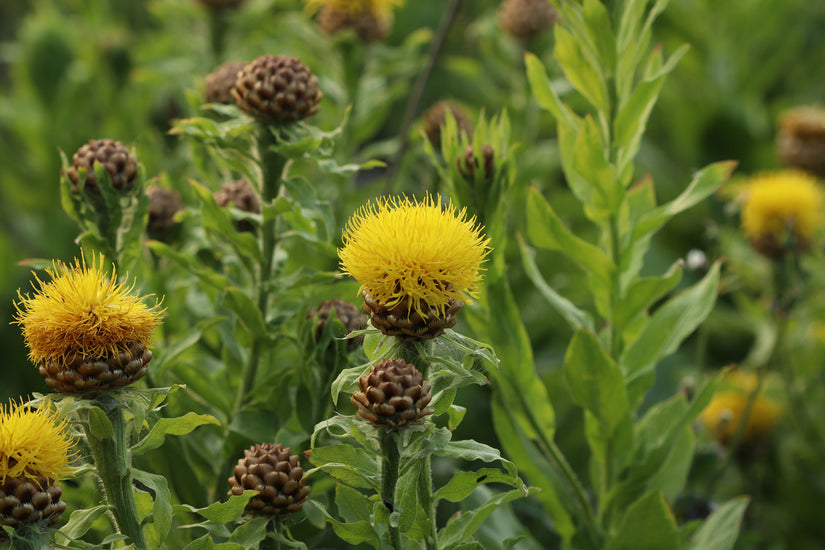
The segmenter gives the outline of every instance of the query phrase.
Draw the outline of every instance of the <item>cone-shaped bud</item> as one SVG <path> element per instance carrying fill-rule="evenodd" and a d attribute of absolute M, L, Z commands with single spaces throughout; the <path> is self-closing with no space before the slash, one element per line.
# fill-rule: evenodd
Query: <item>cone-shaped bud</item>
<path fill-rule="evenodd" d="M 88 193 L 95 194 L 100 193 L 94 167 L 95 163 L 102 165 L 110 175 L 113 187 L 123 193 L 128 193 L 133 187 L 138 177 L 138 168 L 136 159 L 121 142 L 110 139 L 102 139 L 98 140 L 91 140 L 80 148 L 72 157 L 72 166 L 66 169 L 65 173 L 71 182 L 73 192 L 79 192 L 80 178 L 79 172 L 81 168 L 86 170 L 84 190 Z"/>
<path fill-rule="evenodd" d="M 370 373 L 360 377 L 358 383 L 360 389 L 351 396 L 351 402 L 358 407 L 357 417 L 370 422 L 377 427 L 401 428 L 406 425 L 422 422 L 425 416 L 432 414 L 434 410 L 429 405 L 431 398 L 431 384 L 423 379 L 423 375 L 412 365 L 400 359 L 389 360 L 384 359 L 371 366 Z"/>
<path fill-rule="evenodd" d="M 456 122 L 459 132 L 463 133 L 469 137 L 472 132 L 472 123 L 469 115 L 465 109 L 456 103 L 451 101 L 440 101 L 432 106 L 424 113 L 422 118 L 423 124 L 423 129 L 428 139 L 435 149 L 439 150 L 441 146 L 441 128 L 445 123 L 447 110 L 451 112 Z"/>
<path fill-rule="evenodd" d="M 37 524 L 43 526 L 49 526 L 55 524 L 59 521 L 61 513 L 66 509 L 66 503 L 61 500 L 62 490 L 59 484 L 55 481 L 42 476 L 34 480 L 24 476 L 17 477 L 7 477 L 0 487 L 0 527 L 7 526 L 17 529 L 26 525 Z M 5 533 L 0 529 L 0 541 Z"/>
<path fill-rule="evenodd" d="M 345 29 L 352 29 L 361 41 L 367 43 L 381 41 L 389 34 L 392 24 L 392 13 L 379 13 L 374 8 L 355 13 L 331 3 L 324 5 L 317 19 L 319 25 L 328 35 L 333 35 Z"/>
<path fill-rule="evenodd" d="M 319 88 L 318 78 L 297 58 L 280 56 L 264 55 L 244 67 L 238 76 L 231 93 L 239 107 L 254 117 L 276 125 L 286 125 L 310 117 L 319 111 L 319 103 L 323 95 Z"/>
<path fill-rule="evenodd" d="M 244 179 L 224 184 L 214 195 L 215 200 L 218 205 L 225 208 L 231 206 L 246 212 L 258 214 L 261 212 L 261 200 L 254 188 L 246 179 Z M 253 224 L 247 220 L 239 220 L 235 226 L 239 231 L 254 232 L 255 228 Z"/>
<path fill-rule="evenodd" d="M 526 39 L 537 35 L 549 28 L 558 20 L 558 14 L 548 0 L 505 0 L 499 10 L 499 22 L 502 28 L 512 36 L 519 39 Z"/>
<path fill-rule="evenodd" d="M 475 178 L 475 173 L 478 166 L 478 161 L 475 156 L 475 152 L 473 146 L 467 146 L 464 151 L 464 155 L 459 155 L 456 160 L 456 164 L 460 173 L 467 180 L 472 182 Z M 492 147 L 488 145 L 482 145 L 483 173 L 485 180 L 491 180 L 494 175 L 494 151 Z"/>
<path fill-rule="evenodd" d="M 83 357 L 79 354 L 63 359 L 48 358 L 38 365 L 38 370 L 48 386 L 58 392 L 69 393 L 81 393 L 106 389 L 127 385 L 143 377 L 146 373 L 153 354 L 144 343 L 129 343 L 127 348 L 115 353 L 107 352 L 104 356 L 96 358 Z"/>
<path fill-rule="evenodd" d="M 214 69 L 205 79 L 205 94 L 207 102 L 212 103 L 233 104 L 234 100 L 231 94 L 231 91 L 235 84 L 238 74 L 247 64 L 241 61 L 232 61 L 223 64 Z"/>
<path fill-rule="evenodd" d="M 315 309 L 308 312 L 307 318 L 313 318 L 317 316 L 315 328 L 315 340 L 320 342 L 331 312 L 334 311 L 336 316 L 344 325 L 348 332 L 365 329 L 367 325 L 367 317 L 353 304 L 337 299 L 324 301 Z M 363 343 L 363 336 L 348 339 L 347 347 L 350 352 Z"/>
<path fill-rule="evenodd" d="M 148 235 L 154 239 L 161 239 L 172 229 L 175 224 L 174 216 L 179 211 L 183 209 L 183 205 L 180 196 L 176 191 L 153 185 L 146 189 L 146 193 L 149 199 L 148 223 L 147 227 Z"/>
<path fill-rule="evenodd" d="M 300 511 L 310 492 L 310 486 L 306 484 L 307 479 L 296 455 L 290 455 L 290 447 L 285 448 L 280 444 L 255 445 L 244 451 L 244 458 L 240 459 L 234 469 L 233 476 L 229 478 L 230 488 L 228 496 L 241 495 L 246 490 L 257 490 L 259 494 L 250 499 L 245 509 L 246 513 L 255 515 L 272 516 Z"/>
<path fill-rule="evenodd" d="M 821 177 L 825 177 L 825 108 L 812 106 L 795 108 L 783 114 L 779 121 L 777 140 L 778 152 L 783 164 L 813 173 Z"/>
<path fill-rule="evenodd" d="M 420 302 L 420 308 L 426 314 L 426 318 L 419 313 L 415 307 L 410 307 L 408 296 L 390 308 L 376 301 L 369 294 L 364 294 L 363 311 L 369 315 L 372 325 L 383 333 L 404 340 L 422 341 L 438 337 L 447 329 L 455 326 L 457 319 L 456 314 L 465 306 L 464 302 L 449 298 L 449 304 L 442 314 L 431 308 L 425 302 Z"/>

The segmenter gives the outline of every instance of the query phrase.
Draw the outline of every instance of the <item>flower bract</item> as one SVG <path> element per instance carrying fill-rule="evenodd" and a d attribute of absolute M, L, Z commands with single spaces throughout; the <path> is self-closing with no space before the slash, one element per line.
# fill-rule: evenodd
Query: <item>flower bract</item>
<path fill-rule="evenodd" d="M 483 236 L 474 218 L 467 219 L 466 210 L 457 211 L 451 203 L 443 207 L 440 198 L 436 200 L 429 196 L 420 203 L 406 198 L 384 198 L 364 206 L 353 215 L 344 231 L 343 246 L 339 251 L 342 269 L 360 283 L 360 290 L 377 302 L 389 308 L 407 300 L 409 309 L 427 319 L 429 309 L 442 316 L 451 300 L 467 300 L 475 296 L 481 280 L 481 265 L 489 251 L 489 240 Z"/>
<path fill-rule="evenodd" d="M 0 404 L 0 483 L 5 483 L 6 478 L 15 478 L 23 476 L 35 480 L 42 476 L 54 480 L 62 478 L 71 470 L 69 465 L 72 455 L 71 449 L 72 443 L 67 434 L 67 419 L 59 420 L 56 410 L 47 408 L 33 409 L 11 403 L 7 406 Z"/>
<path fill-rule="evenodd" d="M 309 10 L 314 10 L 323 6 L 328 5 L 338 10 L 354 15 L 362 15 L 366 13 L 372 13 L 378 16 L 385 16 L 391 13 L 392 9 L 402 4 L 404 0 L 304 0 Z"/>
<path fill-rule="evenodd" d="M 825 197 L 818 181 L 812 176 L 800 171 L 787 170 L 755 176 L 745 190 L 745 201 L 742 211 L 742 226 L 745 234 L 760 250 L 781 249 L 790 238 L 795 239 L 795 248 L 800 249 L 807 249 L 812 241 L 816 239 L 825 221 Z"/>
<path fill-rule="evenodd" d="M 131 295 L 134 285 L 128 286 L 117 282 L 116 271 L 104 272 L 102 255 L 90 264 L 76 259 L 73 265 L 56 262 L 46 270 L 51 280 L 45 283 L 35 276 L 37 283 L 34 295 L 18 293 L 17 313 L 14 322 L 21 326 L 31 361 L 36 364 L 46 360 L 61 362 L 78 356 L 95 358 L 127 351 L 130 343 L 147 343 L 152 332 L 159 325 L 162 311 L 157 303 L 150 307 L 143 303 L 140 297 Z"/>

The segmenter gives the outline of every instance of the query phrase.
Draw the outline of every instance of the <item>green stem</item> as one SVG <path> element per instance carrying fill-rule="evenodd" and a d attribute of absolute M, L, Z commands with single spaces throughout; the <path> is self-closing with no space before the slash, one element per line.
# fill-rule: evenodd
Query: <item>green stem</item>
<path fill-rule="evenodd" d="M 87 413 L 83 415 L 82 424 L 97 472 L 101 479 L 107 501 L 120 532 L 129 537 L 137 549 L 142 550 L 147 549 L 138 515 L 132 487 L 131 462 L 128 446 L 128 431 L 122 405 L 114 398 L 107 394 L 103 394 L 97 398 L 96 404 L 104 411 L 113 429 L 112 437 L 98 437 L 92 432 Z"/>
<path fill-rule="evenodd" d="M 611 215 L 608 229 L 610 241 L 611 255 L 614 266 L 612 278 L 611 301 L 610 338 L 610 348 L 611 356 L 617 360 L 622 351 L 622 336 L 623 328 L 617 321 L 617 311 L 622 301 L 621 292 L 621 268 L 622 254 L 617 219 L 617 215 Z"/>
<path fill-rule="evenodd" d="M 427 550 L 436 550 L 438 546 L 438 540 L 436 518 L 436 510 L 432 488 L 432 479 L 431 456 L 427 455 L 423 460 L 417 486 L 418 497 L 421 506 L 426 512 L 428 516 L 428 535 L 425 542 Z M 429 369 L 429 365 L 426 360 L 424 347 L 431 341 L 420 342 L 408 341 L 402 341 L 399 350 L 399 357 L 408 363 L 413 364 L 426 379 Z"/>
<path fill-rule="evenodd" d="M 397 439 L 397 433 L 391 430 L 383 429 L 380 434 L 380 443 L 382 454 L 381 477 L 381 496 L 382 502 L 387 509 L 392 513 L 395 506 L 395 491 L 399 475 L 400 463 L 400 452 Z M 401 550 L 400 533 L 397 526 L 390 523 L 389 530 L 392 547 L 396 550 Z"/>
<path fill-rule="evenodd" d="M 229 26 L 227 19 L 227 9 L 218 7 L 208 9 L 209 30 L 210 46 L 213 58 L 214 64 L 218 64 L 222 58 L 225 47 L 227 31 Z"/>

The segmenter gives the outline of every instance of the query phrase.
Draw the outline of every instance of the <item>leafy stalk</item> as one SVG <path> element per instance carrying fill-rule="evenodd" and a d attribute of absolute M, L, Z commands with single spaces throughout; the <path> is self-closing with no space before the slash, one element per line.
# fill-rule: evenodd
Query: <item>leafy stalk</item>
<path fill-rule="evenodd" d="M 381 474 L 381 501 L 391 512 L 396 503 L 395 498 L 396 485 L 398 481 L 400 464 L 400 453 L 397 438 L 397 433 L 391 430 L 386 429 L 382 429 L 380 435 L 380 445 L 382 453 Z M 390 537 L 393 548 L 397 550 L 401 550 L 400 535 L 398 527 L 390 522 L 389 529 Z"/>

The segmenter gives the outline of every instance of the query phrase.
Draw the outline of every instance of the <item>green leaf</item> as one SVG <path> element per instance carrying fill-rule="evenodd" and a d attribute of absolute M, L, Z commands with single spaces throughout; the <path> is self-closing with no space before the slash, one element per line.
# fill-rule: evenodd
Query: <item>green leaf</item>
<path fill-rule="evenodd" d="M 459 502 L 465 499 L 478 487 L 483 484 L 492 483 L 503 483 L 517 488 L 521 488 L 522 484 L 520 479 L 512 474 L 496 468 L 483 468 L 476 471 L 462 471 L 455 474 L 446 485 L 437 490 L 433 497 L 434 501 L 444 499 L 454 502 Z"/>
<path fill-rule="evenodd" d="M 242 495 L 232 496 L 225 502 L 220 502 L 214 503 L 204 508 L 198 508 L 188 505 L 175 505 L 173 509 L 181 509 L 201 515 L 206 519 L 215 523 L 222 524 L 237 520 L 244 514 L 244 510 L 249 500 L 259 492 L 251 490 L 246 490 Z"/>
<path fill-rule="evenodd" d="M 60 543 L 64 543 L 70 540 L 76 540 L 82 538 L 98 518 L 105 514 L 108 509 L 108 505 L 100 505 L 87 509 L 73 511 L 67 523 L 56 533 L 55 538 L 56 542 Z"/>
<path fill-rule="evenodd" d="M 609 105 L 607 89 L 604 73 L 596 60 L 584 54 L 579 41 L 572 33 L 562 26 L 557 26 L 555 32 L 556 43 L 554 52 L 554 56 L 558 61 L 571 84 L 601 113 L 607 113 Z"/>
<path fill-rule="evenodd" d="M 667 355 L 675 351 L 684 339 L 691 334 L 710 312 L 716 299 L 719 281 L 720 263 L 716 262 L 701 281 L 671 299 L 655 311 L 635 341 L 628 345 L 621 357 L 619 363 L 630 387 L 630 403 L 635 406 L 647 390 L 647 375 L 653 371 L 657 362 Z"/>
<path fill-rule="evenodd" d="M 741 524 L 743 515 L 749 503 L 749 497 L 740 497 L 731 500 L 720 506 L 703 524 L 693 537 L 688 550 L 731 550 L 737 538 Z"/>
<path fill-rule="evenodd" d="M 499 450 L 485 444 L 472 440 L 462 440 L 460 441 L 452 441 L 445 447 L 436 453 L 438 455 L 468 461 L 480 460 L 484 462 L 500 462 L 512 475 L 516 475 L 516 468 L 511 462 L 503 458 Z"/>
<path fill-rule="evenodd" d="M 211 191 L 202 185 L 194 181 L 190 181 L 192 187 L 201 201 L 202 209 L 202 218 L 203 227 L 227 242 L 233 247 L 239 258 L 244 259 L 249 258 L 259 263 L 262 257 L 258 241 L 252 234 L 238 231 L 233 222 L 231 213 L 217 204 Z"/>
<path fill-rule="evenodd" d="M 184 547 L 183 550 L 212 550 L 214 547 L 214 545 L 211 534 L 207 534 L 191 542 Z"/>
<path fill-rule="evenodd" d="M 633 231 L 633 241 L 637 240 L 657 230 L 672 217 L 700 202 L 713 193 L 728 179 L 731 173 L 736 168 L 736 163 L 732 161 L 725 161 L 711 164 L 695 174 L 689 186 L 676 198 L 642 217 L 636 225 Z"/>
<path fill-rule="evenodd" d="M 131 448 L 134 455 L 142 454 L 149 450 L 160 447 L 167 435 L 173 435 L 177 436 L 184 435 L 189 433 L 199 426 L 209 424 L 216 425 L 220 425 L 219 421 L 211 415 L 199 414 L 193 412 L 189 412 L 183 416 L 174 418 L 160 418 L 154 425 L 145 438 Z"/>
<path fill-rule="evenodd" d="M 673 289 L 680 282 L 683 271 L 683 262 L 679 261 L 671 266 L 667 273 L 659 277 L 637 278 L 627 290 L 624 298 L 620 301 L 617 313 L 617 324 L 624 327 L 631 322 L 639 315 L 644 312 L 657 301 Z"/>
<path fill-rule="evenodd" d="M 553 114 L 560 126 L 572 127 L 576 126 L 575 116 L 561 100 L 553 89 L 547 76 L 545 68 L 540 59 L 531 53 L 525 51 L 525 62 L 527 69 L 527 75 L 534 97 L 540 106 Z"/>
<path fill-rule="evenodd" d="M 566 174 L 570 180 L 578 180 L 578 184 L 571 181 L 571 187 L 585 188 L 590 185 L 596 193 L 591 195 L 591 200 L 585 205 L 590 208 L 612 212 L 616 211 L 623 198 L 624 188 L 616 178 L 616 172 L 606 155 L 607 151 L 601 134 L 592 117 L 587 116 L 579 126 L 573 145 L 571 170 L 565 170 Z"/>
<path fill-rule="evenodd" d="M 173 512 L 171 502 L 171 495 L 166 478 L 161 475 L 154 474 L 136 469 L 132 469 L 132 474 L 135 479 L 149 488 L 154 492 L 152 513 L 153 519 L 153 525 L 158 546 L 162 546 L 167 537 L 172 524 L 172 520 Z"/>
<path fill-rule="evenodd" d="M 551 250 L 557 250 L 563 252 L 585 269 L 607 284 L 610 284 L 611 276 L 614 266 L 609 257 L 599 248 L 576 236 L 565 227 L 561 220 L 537 188 L 531 186 L 528 192 L 526 217 L 528 238 L 538 247 Z"/>
<path fill-rule="evenodd" d="M 335 502 L 339 513 L 346 523 L 353 523 L 359 521 L 369 521 L 371 517 L 373 505 L 361 492 L 346 485 L 339 483 L 335 487 Z"/>
<path fill-rule="evenodd" d="M 236 314 L 241 322 L 247 330 L 253 337 L 260 338 L 267 334 L 265 322 L 260 310 L 257 305 L 243 290 L 233 287 L 229 287 L 225 289 L 224 298 L 221 303 Z"/>
<path fill-rule="evenodd" d="M 451 431 L 455 430 L 460 424 L 464 417 L 466 413 L 466 408 L 458 405 L 452 404 L 447 411 L 449 420 L 448 421 L 448 429 Z"/>
<path fill-rule="evenodd" d="M 495 509 L 514 500 L 527 496 L 527 491 L 520 489 L 515 489 L 508 492 L 497 494 L 479 508 L 472 510 L 458 513 L 453 516 L 439 534 L 438 546 L 443 549 L 450 549 L 467 540 L 484 522 Z"/>
<path fill-rule="evenodd" d="M 378 491 L 379 487 L 376 480 L 380 479 L 378 465 L 374 458 L 367 453 L 364 449 L 356 448 L 350 445 L 343 444 L 314 448 L 306 453 L 309 461 L 315 466 L 341 482 L 356 488 L 371 488 Z"/>
<path fill-rule="evenodd" d="M 368 543 L 377 549 L 380 545 L 380 538 L 371 524 L 366 521 L 360 521 L 352 523 L 342 523 L 334 519 L 329 519 L 335 533 L 341 539 L 350 544 L 355 545 L 363 543 Z"/>
<path fill-rule="evenodd" d="M 629 409 L 628 398 L 622 373 L 618 366 L 604 350 L 596 336 L 586 329 L 579 329 L 574 335 L 568 347 L 563 366 L 566 380 L 571 389 L 571 394 L 575 402 L 593 414 L 604 427 L 605 437 L 610 437 L 615 429 L 628 413 Z"/>
<path fill-rule="evenodd" d="M 230 537 L 228 542 L 239 545 L 246 550 L 258 550 L 262 541 L 267 537 L 267 525 L 271 518 L 263 517 L 256 517 L 235 527 Z"/>
<path fill-rule="evenodd" d="M 396 521 L 400 532 L 409 537 L 421 538 L 426 537 L 428 529 L 426 514 L 421 514 L 424 505 L 421 501 L 419 489 L 423 461 L 417 460 L 406 463 L 402 460 L 405 467 L 396 484 L 395 496 L 393 504 L 393 511 L 390 515 L 390 522 Z M 383 503 L 378 505 L 384 507 Z"/>
<path fill-rule="evenodd" d="M 111 422 L 104 411 L 98 407 L 93 406 L 88 408 L 88 416 L 89 428 L 92 435 L 100 439 L 112 439 L 114 436 L 114 430 Z"/>
<path fill-rule="evenodd" d="M 659 491 L 651 491 L 631 505 L 627 511 L 615 536 L 611 537 L 606 546 L 606 550 L 677 550 L 679 546 L 679 540 L 678 531 L 674 517 L 667 502 Z"/>

